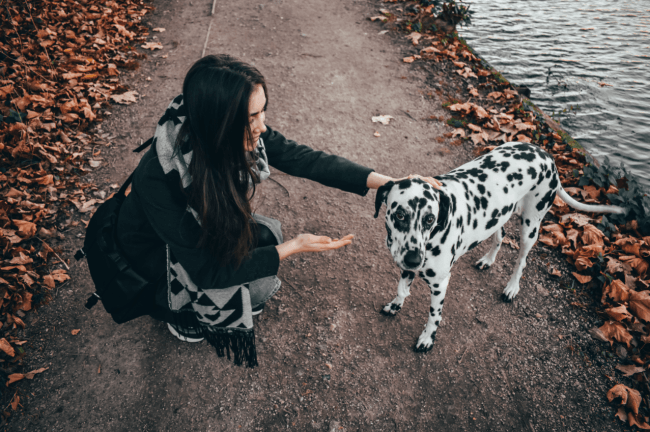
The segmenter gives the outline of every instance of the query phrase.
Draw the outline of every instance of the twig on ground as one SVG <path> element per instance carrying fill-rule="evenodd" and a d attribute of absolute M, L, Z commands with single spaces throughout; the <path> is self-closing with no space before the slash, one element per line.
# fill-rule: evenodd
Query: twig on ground
<path fill-rule="evenodd" d="M 404 110 L 402 110 L 403 113 L 415 121 L 416 121 L 418 120 L 414 118 L 411 114 Z"/>
<path fill-rule="evenodd" d="M 283 188 L 287 193 L 290 198 L 290 193 L 286 188 L 285 186 L 284 186 L 279 182 L 271 177 L 269 177 L 269 180 L 271 180 Z"/>
<path fill-rule="evenodd" d="M 52 253 L 60 260 L 62 264 L 66 267 L 67 271 L 70 271 L 70 269 L 66 262 L 53 250 L 52 251 Z M 35 238 L 42 242 L 43 244 L 47 244 L 45 241 L 40 238 L 40 237 L 37 236 L 33 238 Z M 53 248 L 49 248 L 51 249 Z"/>
<path fill-rule="evenodd" d="M 470 347 L 468 346 L 465 350 L 460 359 L 458 362 L 458 364 L 461 364 L 463 360 L 466 353 Z"/>
<path fill-rule="evenodd" d="M 213 16 L 215 11 L 216 4 L 216 0 L 213 0 L 212 5 L 211 11 L 210 15 Z"/>
<path fill-rule="evenodd" d="M 201 57 L 201 58 L 205 56 L 205 53 L 209 39 L 210 32 L 212 24 L 212 21 L 210 21 L 206 36 L 205 41 L 202 52 Z"/>

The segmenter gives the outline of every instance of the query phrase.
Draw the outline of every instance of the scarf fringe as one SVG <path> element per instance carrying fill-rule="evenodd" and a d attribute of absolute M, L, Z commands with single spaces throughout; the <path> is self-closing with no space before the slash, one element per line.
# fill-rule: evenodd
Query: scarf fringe
<path fill-rule="evenodd" d="M 240 366 L 246 362 L 246 367 L 252 368 L 258 365 L 256 348 L 255 343 L 255 335 L 253 331 L 230 331 L 226 332 L 205 332 L 206 340 L 215 347 L 216 352 L 219 357 L 227 356 L 230 361 L 232 352 L 235 365 Z"/>

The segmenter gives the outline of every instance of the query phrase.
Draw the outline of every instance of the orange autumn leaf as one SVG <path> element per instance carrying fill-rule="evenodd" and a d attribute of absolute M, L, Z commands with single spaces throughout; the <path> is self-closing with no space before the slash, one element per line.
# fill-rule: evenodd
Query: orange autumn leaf
<path fill-rule="evenodd" d="M 15 357 L 15 350 L 5 338 L 1 338 L 0 341 L 0 350 L 1 350 L 11 357 Z"/>
<path fill-rule="evenodd" d="M 601 331 L 610 342 L 611 345 L 614 340 L 626 344 L 629 349 L 631 343 L 632 337 L 624 325 L 618 322 L 614 321 L 609 321 L 599 328 Z"/>
<path fill-rule="evenodd" d="M 592 277 L 587 275 L 581 275 L 575 272 L 572 272 L 572 274 L 581 284 L 585 284 L 591 281 L 592 279 Z"/>
<path fill-rule="evenodd" d="M 606 309 L 605 312 L 613 319 L 620 322 L 621 321 L 625 319 L 630 319 L 633 317 L 632 316 L 624 305 L 619 305 L 621 306 Z"/>
<path fill-rule="evenodd" d="M 648 424 L 643 416 L 639 414 L 629 413 L 628 416 L 629 425 L 638 427 L 639 429 L 646 430 L 650 430 L 650 424 Z"/>
<path fill-rule="evenodd" d="M 583 228 L 583 233 L 581 237 L 582 242 L 586 245 L 604 245 L 603 239 L 604 235 L 599 229 L 594 226 L 590 224 L 586 224 Z"/>
<path fill-rule="evenodd" d="M 578 270 L 579 271 L 583 271 L 587 269 L 588 268 L 592 267 L 593 264 L 591 260 L 585 257 L 578 257 L 575 261 L 575 265 Z"/>
<path fill-rule="evenodd" d="M 19 381 L 25 378 L 25 375 L 20 373 L 16 373 L 14 374 L 10 374 L 8 377 L 9 379 L 6 384 L 7 387 L 11 384 L 15 382 Z"/>
<path fill-rule="evenodd" d="M 637 317 L 642 320 L 646 322 L 650 322 L 650 291 L 643 291 L 639 292 L 630 290 L 629 305 L 629 310 Z"/>
<path fill-rule="evenodd" d="M 630 296 L 630 291 L 628 287 L 621 281 L 618 279 L 614 279 L 603 291 L 602 300 L 601 298 L 602 303 L 606 303 L 606 298 L 608 297 L 617 302 L 624 302 L 628 300 Z"/>
<path fill-rule="evenodd" d="M 639 406 L 641 402 L 641 397 L 640 393 L 636 390 L 630 388 L 622 384 L 617 384 L 608 391 L 607 395 L 607 399 L 611 402 L 615 400 L 620 398 L 620 404 L 625 406 L 635 414 L 639 414 L 638 413 Z"/>
<path fill-rule="evenodd" d="M 649 264 L 647 260 L 643 258 L 634 258 L 631 260 L 627 261 L 627 262 L 631 267 L 635 269 L 637 273 L 640 277 L 644 277 L 649 267 Z"/>

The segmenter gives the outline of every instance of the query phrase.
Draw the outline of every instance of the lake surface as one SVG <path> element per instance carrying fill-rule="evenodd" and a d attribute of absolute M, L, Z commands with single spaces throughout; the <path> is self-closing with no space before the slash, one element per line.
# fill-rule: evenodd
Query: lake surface
<path fill-rule="evenodd" d="M 472 26 L 460 28 L 459 32 L 478 53 L 515 85 L 526 85 L 532 90 L 532 101 L 550 115 L 554 113 L 557 121 L 559 112 L 562 126 L 601 162 L 608 155 L 612 164 L 619 165 L 621 161 L 645 186 L 650 186 L 650 0 L 536 0 L 470 0 L 471 9 L 475 11 Z"/>

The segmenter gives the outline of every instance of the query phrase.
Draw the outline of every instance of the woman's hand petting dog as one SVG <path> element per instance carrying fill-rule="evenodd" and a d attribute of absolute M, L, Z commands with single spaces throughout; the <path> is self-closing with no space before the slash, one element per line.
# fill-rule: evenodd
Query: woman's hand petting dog
<path fill-rule="evenodd" d="M 282 260 L 293 254 L 305 252 L 320 252 L 337 249 L 352 243 L 354 236 L 353 234 L 348 235 L 340 239 L 332 239 L 326 236 L 318 236 L 310 234 L 300 234 L 295 238 L 280 245 L 276 246 L 280 260 Z"/>
<path fill-rule="evenodd" d="M 403 180 L 410 179 L 418 178 L 430 184 L 434 189 L 439 190 L 440 190 L 443 184 L 438 180 L 432 177 L 425 177 L 415 174 L 411 174 L 407 177 L 402 178 L 398 179 L 395 179 L 394 182 L 399 182 Z"/>

